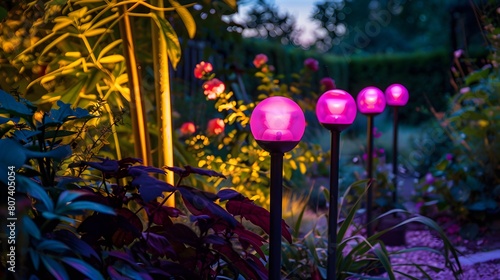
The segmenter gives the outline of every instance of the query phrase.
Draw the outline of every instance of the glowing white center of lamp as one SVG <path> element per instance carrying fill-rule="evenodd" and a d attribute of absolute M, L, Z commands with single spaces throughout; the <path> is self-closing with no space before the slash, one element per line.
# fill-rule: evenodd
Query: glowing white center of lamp
<path fill-rule="evenodd" d="M 291 115 L 288 113 L 268 113 L 265 115 L 266 125 L 269 129 L 281 130 L 285 130 L 288 129 L 290 122 Z"/>
<path fill-rule="evenodd" d="M 328 99 L 327 101 L 326 99 L 327 106 L 330 113 L 331 114 L 337 117 L 341 116 L 345 109 L 345 108 L 347 101 L 348 100 L 336 99 Z"/>
<path fill-rule="evenodd" d="M 265 116 L 265 122 L 268 129 L 264 132 L 263 137 L 265 140 L 276 141 L 289 141 L 293 139 L 293 135 L 288 129 L 290 124 L 291 114 L 287 113 L 266 113 Z"/>
<path fill-rule="evenodd" d="M 365 96 L 365 100 L 368 105 L 372 105 L 372 106 L 376 104 L 378 99 L 378 96 L 376 92 L 370 91 L 368 92 L 367 92 Z"/>
<path fill-rule="evenodd" d="M 397 100 L 402 94 L 402 89 L 398 87 L 396 87 L 392 89 L 391 94 L 392 92 L 392 97 Z"/>

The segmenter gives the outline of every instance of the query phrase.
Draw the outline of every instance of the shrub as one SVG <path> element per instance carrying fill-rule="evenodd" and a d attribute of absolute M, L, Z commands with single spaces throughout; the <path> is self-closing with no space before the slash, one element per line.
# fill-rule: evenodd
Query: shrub
<path fill-rule="evenodd" d="M 500 76 L 498 51 L 500 31 L 496 27 L 499 23 L 497 17 L 486 14 L 483 18 L 492 50 L 487 64 L 476 70 L 472 60 L 466 57 L 462 50 L 454 51 L 454 65 L 452 69 L 454 79 L 452 84 L 456 90 L 455 94 L 450 100 L 448 112 L 441 113 L 434 110 L 435 115 L 449 139 L 449 144 L 439 160 L 434 166 L 430 175 L 435 180 L 422 180 L 420 194 L 426 201 L 434 201 L 440 210 L 451 210 L 454 216 L 458 218 L 460 222 L 466 225 L 461 232 L 462 236 L 468 238 L 475 238 L 481 226 L 490 226 L 492 220 L 497 220 L 500 212 L 500 179 L 498 170 L 500 169 L 500 146 L 499 142 L 500 134 Z M 492 4 L 491 10 L 497 9 Z"/>
<path fill-rule="evenodd" d="M 72 110 L 69 105 L 59 102 L 59 108 L 40 115 L 34 106 L 26 100 L 19 100 L 0 90 L 0 106 L 2 138 L 0 142 L 1 168 L 16 173 L 15 181 L 8 181 L 5 176 L 1 176 L 1 185 L 5 189 L 15 183 L 11 196 L 16 202 L 16 207 L 9 215 L 18 219 L 16 225 L 19 229 L 15 239 L 17 265 L 15 271 L 22 279 L 70 279 L 86 277 L 92 279 L 118 278 L 151 279 L 158 277 L 168 277 L 190 279 L 206 279 L 218 276 L 235 277 L 243 276 L 248 279 L 267 279 L 267 271 L 264 265 L 266 256 L 262 248 L 266 240 L 261 236 L 246 229 L 241 222 L 243 218 L 269 234 L 269 212 L 234 190 L 224 189 L 215 194 L 193 188 L 185 184 L 185 178 L 193 174 L 204 176 L 225 178 L 221 173 L 187 166 L 183 168 L 171 167 L 164 169 L 141 165 L 141 160 L 132 158 L 117 160 L 95 157 L 90 160 L 69 160 L 72 152 L 70 143 L 84 129 L 70 131 L 76 122 L 95 118 L 84 109 Z M 177 174 L 179 178 L 175 187 L 151 175 L 165 174 L 166 170 Z M 176 208 L 163 205 L 173 193 L 178 193 L 183 202 Z M 292 239 L 284 221 L 282 227 L 283 235 L 289 243 Z M 74 173 L 78 176 L 65 176 Z"/>

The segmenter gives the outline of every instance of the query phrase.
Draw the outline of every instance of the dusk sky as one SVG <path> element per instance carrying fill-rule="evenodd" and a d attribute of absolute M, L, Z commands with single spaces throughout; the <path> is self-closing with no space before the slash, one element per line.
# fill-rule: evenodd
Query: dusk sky
<path fill-rule="evenodd" d="M 275 3 L 279 8 L 281 12 L 287 12 L 294 16 L 297 21 L 297 28 L 302 29 L 303 31 L 301 38 L 302 43 L 307 44 L 312 38 L 311 34 L 315 27 L 314 26 L 309 19 L 308 19 L 312 12 L 314 1 L 304 0 L 268 0 Z M 244 14 L 253 4 L 252 1 L 247 1 L 251 4 L 240 4 L 240 14 Z"/>

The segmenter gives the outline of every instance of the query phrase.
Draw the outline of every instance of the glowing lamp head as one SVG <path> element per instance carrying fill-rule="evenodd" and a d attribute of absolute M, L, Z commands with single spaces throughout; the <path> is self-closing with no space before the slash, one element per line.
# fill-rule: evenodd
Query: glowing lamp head
<path fill-rule="evenodd" d="M 316 115 L 320 123 L 327 128 L 342 131 L 352 124 L 356 116 L 357 111 L 356 104 L 353 97 L 345 91 L 337 89 L 327 91 L 320 96 L 316 106 Z"/>
<path fill-rule="evenodd" d="M 267 151 L 274 152 L 287 152 L 294 148 L 300 141 L 305 131 L 305 118 L 302 109 L 291 99 L 279 96 L 273 96 L 261 101 L 254 109 L 250 118 L 250 125 L 251 131 L 258 144 Z"/>
<path fill-rule="evenodd" d="M 387 105 L 392 106 L 405 106 L 407 103 L 409 98 L 409 94 L 407 89 L 402 85 L 400 84 L 392 84 L 386 89 L 385 94 L 387 102 Z"/>
<path fill-rule="evenodd" d="M 357 105 L 359 110 L 362 114 L 369 115 L 374 115 L 382 113 L 384 111 L 386 104 L 384 93 L 379 89 L 375 87 L 367 87 L 360 91 L 357 97 Z"/>

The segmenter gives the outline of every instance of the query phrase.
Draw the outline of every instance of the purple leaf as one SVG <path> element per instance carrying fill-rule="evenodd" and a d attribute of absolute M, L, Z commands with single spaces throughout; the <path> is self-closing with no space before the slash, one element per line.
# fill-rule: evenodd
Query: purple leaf
<path fill-rule="evenodd" d="M 63 260 L 62 261 L 74 268 L 82 274 L 88 277 L 90 278 L 88 279 L 104 280 L 103 276 L 94 268 L 89 264 L 85 262 L 82 260 L 74 258 L 65 257 L 61 259 Z"/>
<path fill-rule="evenodd" d="M 218 177 L 226 179 L 226 177 L 222 174 L 212 170 L 205 169 L 192 167 L 188 165 L 186 166 L 184 166 L 186 171 L 186 172 L 191 173 L 197 174 L 205 176 L 214 177 Z"/>
<path fill-rule="evenodd" d="M 262 228 L 266 233 L 270 234 L 270 213 L 265 209 L 255 204 L 249 199 L 242 200 L 244 201 L 231 200 L 227 202 L 226 207 L 227 211 L 232 214 L 236 216 L 238 215 L 243 217 L 251 222 L 256 225 Z M 288 225 L 281 219 L 282 225 L 282 234 L 289 243 L 292 243 L 291 233 L 288 230 Z"/>
<path fill-rule="evenodd" d="M 129 175 L 134 176 L 138 176 L 142 174 L 153 173 L 163 174 L 167 173 L 163 170 L 159 168 L 147 166 L 132 166 L 128 168 Z"/>
<path fill-rule="evenodd" d="M 176 254 L 170 243 L 167 239 L 167 238 L 159 234 L 151 232 L 143 232 L 142 235 L 143 239 L 148 241 L 147 242 L 148 246 L 148 251 L 157 256 L 164 257 L 166 256 L 170 258 L 174 257 Z"/>
<path fill-rule="evenodd" d="M 178 167 L 171 167 L 165 166 L 164 168 L 175 173 L 176 174 L 177 174 L 182 177 L 185 177 L 189 175 L 189 174 L 185 169 Z"/>
<path fill-rule="evenodd" d="M 119 168 L 119 163 L 115 160 L 105 159 L 101 162 L 81 162 L 87 165 L 104 173 L 113 173 L 117 172 Z"/>
<path fill-rule="evenodd" d="M 137 174 L 140 176 L 137 176 L 132 180 L 131 185 L 137 188 L 143 200 L 147 203 L 159 197 L 163 197 L 163 192 L 174 192 L 176 189 L 171 185 L 166 182 L 153 177 L 144 172 Z"/>
<path fill-rule="evenodd" d="M 234 199 L 239 200 L 243 200 L 245 197 L 243 195 L 236 191 L 232 189 L 223 189 L 218 192 L 217 195 L 220 199 L 220 201 L 230 200 Z"/>

